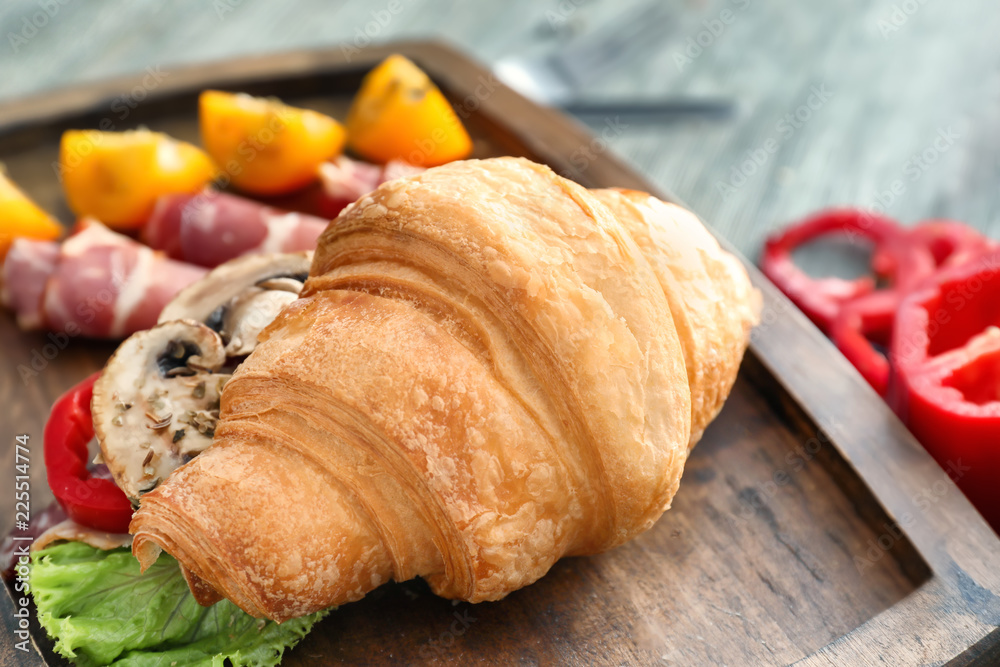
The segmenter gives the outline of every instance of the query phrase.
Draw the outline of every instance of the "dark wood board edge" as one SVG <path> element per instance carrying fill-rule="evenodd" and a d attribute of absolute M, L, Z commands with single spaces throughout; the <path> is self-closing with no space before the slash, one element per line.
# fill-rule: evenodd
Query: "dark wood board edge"
<path fill-rule="evenodd" d="M 804 665 L 862 664 L 890 656 L 921 664 L 943 663 L 980 664 L 981 656 L 992 656 L 1000 639 L 1000 541 L 952 482 L 833 346 L 744 258 L 752 279 L 764 296 L 763 320 L 752 336 L 751 351 L 798 404 L 832 439 L 836 447 L 910 539 L 933 573 L 933 578 L 904 600 L 800 662 Z M 647 182 L 607 150 L 607 144 L 557 111 L 536 105 L 498 82 L 490 72 L 447 46 L 430 42 L 401 42 L 365 49 L 355 61 L 336 49 L 261 56 L 175 70 L 148 98 L 166 98 L 225 80 L 229 87 L 314 71 L 364 70 L 394 51 L 411 57 L 454 97 L 460 109 L 472 109 L 504 127 L 540 161 L 550 164 L 555 170 L 586 185 L 609 184 L 650 191 L 671 200 L 678 201 Z M 0 135 L 106 107 L 114 97 L 136 85 L 141 74 L 36 95 L 0 106 Z"/>

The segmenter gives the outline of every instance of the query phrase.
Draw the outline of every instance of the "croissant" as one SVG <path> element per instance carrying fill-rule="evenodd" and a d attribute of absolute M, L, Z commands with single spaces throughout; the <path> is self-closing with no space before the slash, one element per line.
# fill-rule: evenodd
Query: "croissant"
<path fill-rule="evenodd" d="M 281 621 L 359 598 L 386 581 L 423 577 L 440 596 L 473 601 L 495 600 L 540 578 L 562 556 L 592 554 L 614 547 L 649 528 L 672 503 L 689 448 L 728 394 L 756 315 L 756 297 L 741 266 L 718 246 L 693 215 L 639 192 L 589 191 L 524 158 L 457 162 L 383 185 L 345 210 L 322 234 L 304 290 L 261 334 L 258 345 L 225 386 L 213 444 L 145 496 L 131 523 L 134 553 L 145 569 L 163 549 L 178 558 L 199 601 L 225 596 L 252 615 Z"/>
<path fill-rule="evenodd" d="M 745 269 L 736 257 L 722 249 L 718 242 L 693 213 L 674 204 L 666 203 L 646 193 L 632 190 L 607 189 L 590 191 L 616 214 L 650 263 L 667 299 L 682 346 L 692 400 L 691 447 L 701 438 L 705 428 L 719 412 L 734 383 L 752 326 L 757 320 L 761 306 L 760 295 L 750 284 Z"/>

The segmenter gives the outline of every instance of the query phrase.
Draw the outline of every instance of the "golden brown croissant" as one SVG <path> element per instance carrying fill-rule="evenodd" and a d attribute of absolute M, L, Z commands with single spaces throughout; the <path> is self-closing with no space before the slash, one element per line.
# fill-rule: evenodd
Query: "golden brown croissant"
<path fill-rule="evenodd" d="M 718 414 L 735 380 L 752 326 L 756 323 L 761 304 L 759 292 L 753 289 L 739 260 L 724 250 L 693 213 L 674 204 L 666 203 L 646 193 L 632 190 L 606 189 L 590 191 L 611 209 L 629 232 L 652 267 L 667 298 L 684 353 L 692 400 L 691 447 L 699 440 L 705 428 Z"/>
<path fill-rule="evenodd" d="M 664 218 L 658 204 L 635 193 L 592 193 L 525 159 L 502 158 L 454 163 L 382 186 L 344 211 L 322 236 L 304 292 L 261 335 L 258 346 L 225 386 L 214 444 L 144 497 L 133 520 L 134 552 L 146 568 L 163 548 L 181 561 L 198 595 L 209 600 L 213 588 L 253 615 L 282 620 L 359 598 L 383 582 L 422 576 L 439 595 L 472 601 L 495 600 L 542 577 L 560 556 L 596 553 L 619 544 L 650 527 L 671 503 L 692 438 L 692 388 L 697 433 L 714 415 L 732 383 L 755 311 L 746 273 L 701 236 L 700 223 L 678 210 Z M 700 263 L 673 256 L 660 234 L 679 234 L 678 248 L 703 254 Z M 724 300 L 711 313 L 694 313 L 700 292 L 676 284 L 696 280 L 706 299 Z"/>

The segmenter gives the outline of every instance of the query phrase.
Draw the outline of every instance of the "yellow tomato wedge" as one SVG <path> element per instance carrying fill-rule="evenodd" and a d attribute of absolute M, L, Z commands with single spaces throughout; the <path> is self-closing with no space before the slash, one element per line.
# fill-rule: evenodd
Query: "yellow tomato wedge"
<path fill-rule="evenodd" d="M 20 237 L 41 240 L 54 240 L 61 235 L 63 228 L 56 220 L 38 206 L 0 171 L 0 260 L 4 257 L 14 239 Z"/>
<path fill-rule="evenodd" d="M 393 54 L 368 74 L 353 102 L 347 118 L 348 142 L 353 151 L 366 159 L 384 163 L 396 158 L 418 166 L 431 167 L 467 157 L 473 148 L 471 138 L 448 101 L 422 70 L 403 56 Z"/>
<path fill-rule="evenodd" d="M 209 154 L 236 187 L 251 193 L 263 195 L 284 194 L 306 186 L 317 178 L 317 169 L 323 162 L 335 157 L 342 151 L 345 139 L 345 130 L 338 121 L 322 113 L 286 105 L 276 99 L 207 90 L 200 95 L 199 113 L 202 142 Z"/>
<path fill-rule="evenodd" d="M 114 228 L 126 230 L 141 227 L 149 216 L 157 199 L 164 194 L 195 192 L 200 190 L 215 177 L 216 172 L 209 157 L 194 145 L 174 139 L 162 133 L 140 130 L 121 132 L 106 132 L 82 130 L 72 130 L 63 133 L 60 150 L 60 171 L 67 200 L 74 213 L 81 217 L 91 216 Z"/>

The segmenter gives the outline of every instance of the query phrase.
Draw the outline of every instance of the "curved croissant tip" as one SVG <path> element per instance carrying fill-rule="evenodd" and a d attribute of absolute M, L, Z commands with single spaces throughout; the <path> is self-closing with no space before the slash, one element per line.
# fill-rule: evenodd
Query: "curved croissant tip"
<path fill-rule="evenodd" d="M 132 552 L 134 557 L 139 561 L 140 567 L 140 572 L 143 573 L 154 564 L 162 552 L 162 548 L 157 544 L 140 533 L 136 533 L 132 545 Z"/>
<path fill-rule="evenodd" d="M 200 606 L 209 607 L 224 598 L 214 587 L 207 582 L 181 563 L 178 564 L 184 577 L 193 596 Z"/>

